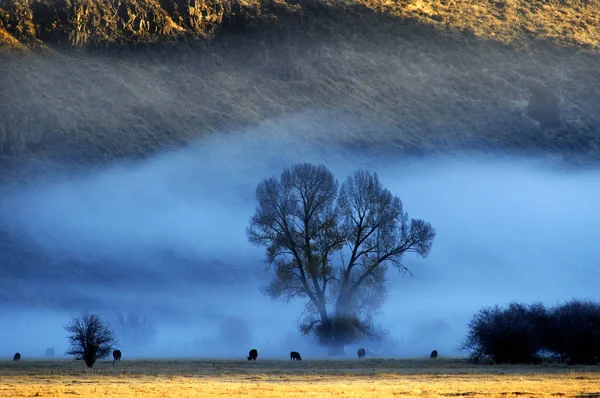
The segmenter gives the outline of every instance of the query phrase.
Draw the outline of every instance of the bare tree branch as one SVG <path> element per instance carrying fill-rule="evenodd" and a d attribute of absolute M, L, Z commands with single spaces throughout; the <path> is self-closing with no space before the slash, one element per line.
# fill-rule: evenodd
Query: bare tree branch
<path fill-rule="evenodd" d="M 69 348 L 65 354 L 75 356 L 75 360 L 83 360 L 90 369 L 93 366 L 97 359 L 101 359 L 107 357 L 116 343 L 113 331 L 110 329 L 110 325 L 102 320 L 99 316 L 85 313 L 79 317 L 74 318 L 69 324 L 64 326 L 65 330 L 68 332 Z"/>
<path fill-rule="evenodd" d="M 373 335 L 372 312 L 377 310 L 385 298 L 385 274 L 388 263 L 411 275 L 411 271 L 400 262 L 406 253 L 414 253 L 425 258 L 429 254 L 436 232 L 430 224 L 418 219 L 409 219 L 400 199 L 383 187 L 377 175 L 364 171 L 359 171 L 348 177 L 341 187 L 326 166 L 304 163 L 295 165 L 283 171 L 280 178 L 268 178 L 258 184 L 256 194 L 258 205 L 247 229 L 248 240 L 252 243 L 266 248 L 267 260 L 276 274 L 264 293 L 289 300 L 295 297 L 308 297 L 308 303 L 302 315 L 304 321 L 300 330 L 315 333 L 325 344 L 343 344 L 364 335 Z M 335 255 L 339 262 L 331 262 Z M 349 253 L 347 260 L 344 251 Z"/>

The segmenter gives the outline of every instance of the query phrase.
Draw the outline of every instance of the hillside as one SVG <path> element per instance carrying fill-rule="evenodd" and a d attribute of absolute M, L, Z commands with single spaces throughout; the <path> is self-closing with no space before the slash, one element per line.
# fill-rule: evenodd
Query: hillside
<path fill-rule="evenodd" d="M 177 0 L 83 1 L 0 1 L 0 129 L 0 158 L 4 177 L 19 177 L 23 165 L 50 159 L 77 165 L 109 161 L 120 158 L 137 159 L 166 148 L 176 148 L 208 135 L 229 133 L 254 128 L 279 129 L 282 137 L 290 136 L 322 145 L 371 153 L 420 155 L 472 151 L 483 153 L 541 153 L 559 156 L 578 163 L 597 162 L 600 152 L 600 23 L 599 2 L 591 0 L 421 1 L 209 1 Z M 541 91 L 557 99 L 556 105 L 543 99 L 534 105 L 556 123 L 544 125 L 528 108 L 535 92 Z"/>
<path fill-rule="evenodd" d="M 302 0 L 294 1 L 272 0 L 80 0 L 3 0 L 0 4 L 0 40 L 9 45 L 21 44 L 34 45 L 43 43 L 81 47 L 91 47 L 121 44 L 162 41 L 171 39 L 214 36 L 222 28 L 245 28 L 273 22 L 292 15 L 300 21 L 318 9 L 329 8 L 334 12 L 380 13 L 446 30 L 458 30 L 468 32 L 476 36 L 506 42 L 527 42 L 533 39 L 550 39 L 556 42 L 598 49 L 600 45 L 600 3 L 596 0 L 536 0 L 532 1 L 512 0 L 398 0 L 394 1 L 372 0 Z"/>

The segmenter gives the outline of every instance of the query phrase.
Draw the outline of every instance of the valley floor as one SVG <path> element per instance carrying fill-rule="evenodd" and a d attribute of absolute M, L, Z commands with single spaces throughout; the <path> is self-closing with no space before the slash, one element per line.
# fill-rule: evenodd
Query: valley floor
<path fill-rule="evenodd" d="M 301 362 L 259 359 L 255 362 L 236 360 L 136 360 L 119 362 L 113 369 L 110 362 L 103 361 L 97 364 L 92 371 L 87 371 L 80 362 L 66 361 L 0 362 L 0 397 L 13 397 L 52 396 L 169 397 L 262 396 L 269 397 L 342 396 L 377 397 L 388 396 L 424 397 L 443 396 L 469 396 L 588 397 L 600 397 L 600 366 L 568 367 L 564 365 L 520 366 L 474 365 L 458 360 L 395 360 L 391 359 L 343 360 L 305 360 Z"/>

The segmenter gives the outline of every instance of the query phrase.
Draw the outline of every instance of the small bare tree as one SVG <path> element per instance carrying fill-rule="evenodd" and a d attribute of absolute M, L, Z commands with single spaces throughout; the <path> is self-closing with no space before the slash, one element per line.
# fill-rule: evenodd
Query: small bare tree
<path fill-rule="evenodd" d="M 260 182 L 256 191 L 258 206 L 247 230 L 250 243 L 266 248 L 267 261 L 274 270 L 274 277 L 264 291 L 272 297 L 287 300 L 299 297 L 308 299 L 303 321 L 299 328 L 305 334 L 314 333 L 322 345 L 328 346 L 330 354 L 343 354 L 344 346 L 366 335 L 372 337 L 377 334 L 372 318 L 373 312 L 380 308 L 386 296 L 386 272 L 389 264 L 404 272 L 410 272 L 401 262 L 403 256 L 411 252 L 424 257 L 428 255 L 436 232 L 429 223 L 419 219 L 409 219 L 400 199 L 382 186 L 377 175 L 364 171 L 359 171 L 350 176 L 340 186 L 331 172 L 324 166 L 305 163 L 296 165 L 283 171 L 279 180 L 273 177 Z"/>
<path fill-rule="evenodd" d="M 65 330 L 71 334 L 68 336 L 69 342 L 69 349 L 65 354 L 75 356 L 75 360 L 83 360 L 88 368 L 92 368 L 97 359 L 101 359 L 107 357 L 111 352 L 116 343 L 113 332 L 110 328 L 110 325 L 97 315 L 86 313 L 78 317 L 74 317 L 70 324 L 64 326 Z"/>

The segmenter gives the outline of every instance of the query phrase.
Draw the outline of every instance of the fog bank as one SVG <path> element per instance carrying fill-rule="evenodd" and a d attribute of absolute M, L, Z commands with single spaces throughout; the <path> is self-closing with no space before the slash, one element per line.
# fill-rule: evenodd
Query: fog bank
<path fill-rule="evenodd" d="M 124 357 L 243 357 L 250 348 L 258 348 L 261 357 L 285 358 L 291 350 L 301 351 L 305 358 L 325 356 L 325 351 L 297 332 L 296 324 L 304 305 L 300 300 L 286 305 L 263 296 L 258 290 L 268 278 L 262 249 L 247 244 L 245 229 L 255 208 L 254 189 L 261 178 L 279 174 L 284 167 L 304 161 L 326 164 L 341 180 L 356 169 L 366 168 L 379 174 L 383 184 L 402 199 L 410 216 L 430 221 L 438 232 L 428 259 L 406 256 L 405 263 L 415 275 L 406 278 L 390 268 L 389 297 L 376 320 L 390 332 L 382 343 L 360 343 L 368 349 L 386 356 L 426 356 L 435 347 L 442 355 L 456 355 L 470 316 L 484 305 L 539 301 L 549 305 L 576 297 L 599 299 L 600 253 L 597 234 L 600 227 L 600 170 L 564 170 L 548 160 L 504 157 L 398 158 L 342 148 L 331 141 L 318 139 L 326 130 L 336 132 L 339 127 L 313 123 L 308 116 L 272 121 L 254 129 L 230 133 L 143 161 L 116 164 L 93 172 L 75 172 L 21 188 L 4 189 L 0 203 L 0 221 L 3 228 L 40 255 L 27 266 L 16 260 L 3 266 L 0 288 L 1 358 L 19 351 L 26 357 L 42 356 L 46 347 L 55 347 L 58 355 L 66 351 L 66 336 L 61 326 L 83 310 L 96 311 L 117 324 L 118 313 L 140 315 L 117 332 Z M 354 345 L 346 353 L 355 355 Z M 139 333 L 149 337 L 140 342 Z"/>

